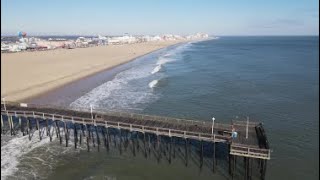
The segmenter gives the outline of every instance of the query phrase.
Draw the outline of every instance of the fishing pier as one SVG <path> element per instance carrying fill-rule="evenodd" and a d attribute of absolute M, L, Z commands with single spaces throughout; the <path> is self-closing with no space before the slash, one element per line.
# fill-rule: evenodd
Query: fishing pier
<path fill-rule="evenodd" d="M 64 140 L 66 146 L 69 146 L 72 138 L 72 145 L 76 148 L 83 143 L 86 143 L 88 153 L 92 147 L 90 144 L 98 148 L 98 152 L 103 145 L 108 152 L 113 145 L 119 149 L 120 154 L 128 148 L 132 151 L 133 157 L 140 150 L 147 159 L 150 155 L 151 150 L 155 152 L 154 155 L 158 161 L 163 157 L 170 163 L 175 156 L 177 147 L 182 147 L 184 156 L 184 162 L 186 167 L 190 162 L 190 146 L 196 146 L 200 169 L 203 168 L 205 157 L 211 159 L 211 165 L 210 169 L 215 173 L 217 168 L 217 154 L 216 147 L 220 144 L 226 145 L 225 152 L 229 154 L 226 159 L 228 163 L 228 172 L 231 179 L 234 179 L 236 173 L 237 167 L 241 166 L 242 177 L 247 180 L 252 179 L 254 174 L 258 174 L 259 179 L 265 179 L 266 170 L 271 151 L 263 125 L 261 123 L 248 121 L 233 121 L 229 124 L 217 123 L 205 121 L 187 120 L 183 119 L 118 112 L 111 112 L 81 111 L 53 107 L 1 101 L 1 133 L 15 135 L 20 132 L 31 140 L 35 132 L 39 133 L 40 140 L 45 136 L 50 137 L 50 142 L 55 135 L 62 145 Z M 208 152 L 204 152 L 205 145 Z M 236 138 L 233 132 L 237 132 Z M 116 136 L 118 141 L 114 141 Z M 252 173 L 256 171 L 259 173 Z"/>

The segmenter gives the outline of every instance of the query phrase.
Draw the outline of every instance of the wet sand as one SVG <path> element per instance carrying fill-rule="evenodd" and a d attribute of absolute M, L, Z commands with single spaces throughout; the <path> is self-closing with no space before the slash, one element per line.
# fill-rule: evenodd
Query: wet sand
<path fill-rule="evenodd" d="M 33 52 L 27 52 L 8 54 L 1 53 L 1 97 L 5 97 L 7 101 L 25 101 L 73 82 L 86 77 L 128 62 L 140 56 L 171 45 L 180 43 L 183 41 L 167 41 L 163 42 L 153 42 L 134 44 L 92 47 L 93 48 L 61 49 L 49 51 Z"/>

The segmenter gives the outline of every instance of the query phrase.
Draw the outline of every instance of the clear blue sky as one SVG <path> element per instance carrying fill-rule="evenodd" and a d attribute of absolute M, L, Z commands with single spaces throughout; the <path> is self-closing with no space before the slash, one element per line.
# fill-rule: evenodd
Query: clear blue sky
<path fill-rule="evenodd" d="M 199 32 L 205 32 L 212 35 L 319 35 L 319 4 L 318 0 L 209 0 L 111 0 L 9 0 L 1 0 L 1 34 L 15 34 L 19 31 L 24 31 L 30 34 L 49 34 L 62 35 L 69 34 L 94 35 L 98 34 L 105 35 L 120 35 L 124 33 L 137 34 L 151 34 L 166 33 L 185 34 Z"/>

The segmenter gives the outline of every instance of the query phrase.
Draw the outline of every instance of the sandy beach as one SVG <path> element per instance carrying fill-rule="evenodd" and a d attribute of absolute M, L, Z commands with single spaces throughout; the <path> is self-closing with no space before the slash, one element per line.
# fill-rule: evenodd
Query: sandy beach
<path fill-rule="evenodd" d="M 93 74 L 103 70 L 108 69 L 127 62 L 135 58 L 159 49 L 182 42 L 182 41 L 163 41 L 159 42 L 152 42 L 133 44 L 102 46 L 88 48 L 68 49 L 60 49 L 48 51 L 12 53 L 12 54 L 1 53 L 1 97 L 5 97 L 6 101 L 22 101 L 62 86 L 71 82 Z"/>

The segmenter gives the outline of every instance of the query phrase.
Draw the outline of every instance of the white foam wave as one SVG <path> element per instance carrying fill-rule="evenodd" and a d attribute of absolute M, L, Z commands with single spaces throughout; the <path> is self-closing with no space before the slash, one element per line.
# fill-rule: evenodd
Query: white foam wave
<path fill-rule="evenodd" d="M 155 67 L 151 73 L 152 74 L 154 74 L 160 71 L 162 66 L 160 65 L 159 65 Z"/>
<path fill-rule="evenodd" d="M 159 59 L 156 64 L 159 65 L 163 65 L 173 60 L 168 58 L 159 57 Z"/>
<path fill-rule="evenodd" d="M 171 56 L 171 53 L 165 53 L 167 54 L 163 55 L 163 57 L 167 57 Z"/>
<path fill-rule="evenodd" d="M 153 88 L 157 85 L 158 81 L 159 80 L 154 80 L 150 82 L 149 85 L 150 88 Z"/>
<path fill-rule="evenodd" d="M 150 71 L 152 67 L 144 67 L 132 68 L 122 72 L 116 75 L 114 79 L 103 84 L 95 88 L 86 94 L 70 104 L 71 107 L 75 109 L 81 109 L 90 107 L 91 104 L 97 106 L 103 101 L 109 99 L 108 102 L 103 103 L 109 103 L 108 107 L 112 109 L 116 107 L 126 106 L 126 103 L 124 101 L 128 100 L 132 103 L 139 100 L 137 97 L 137 92 L 131 91 L 130 88 L 129 82 L 135 80 L 144 78 L 150 75 Z M 121 91 L 123 93 L 124 89 L 126 96 L 122 96 L 118 95 Z M 147 94 L 139 94 L 139 97 L 146 95 Z M 132 98 L 129 94 L 133 94 Z M 129 98 L 133 100 L 129 100 Z"/>
<path fill-rule="evenodd" d="M 159 80 L 164 74 L 156 73 L 162 70 L 166 63 L 167 63 L 181 59 L 181 54 L 184 50 L 190 46 L 190 44 L 185 44 L 176 47 L 158 55 L 158 57 L 156 60 L 153 55 L 151 59 L 146 58 L 149 60 L 142 63 L 137 62 L 135 66 L 116 75 L 113 80 L 105 82 L 105 83 L 93 89 L 70 104 L 71 108 L 79 110 L 89 109 L 91 104 L 96 109 L 121 110 L 121 111 L 126 110 L 139 109 L 143 109 L 144 104 L 146 104 L 151 101 L 158 98 L 158 95 L 149 89 L 156 85 L 155 82 L 151 83 L 153 77 L 150 75 L 155 74 Z M 149 82 L 149 87 L 144 85 Z"/>
<path fill-rule="evenodd" d="M 33 137 L 30 142 L 28 135 L 24 136 L 23 137 L 20 133 L 18 135 L 14 137 L 7 142 L 1 146 L 1 179 L 5 179 L 9 176 L 13 174 L 18 170 L 17 166 L 19 162 L 19 158 L 23 155 L 28 153 L 34 149 L 41 146 L 48 144 L 51 140 L 47 137 L 45 137 L 40 141 L 38 137 Z M 38 134 L 38 131 L 34 131 L 34 135 Z"/>

